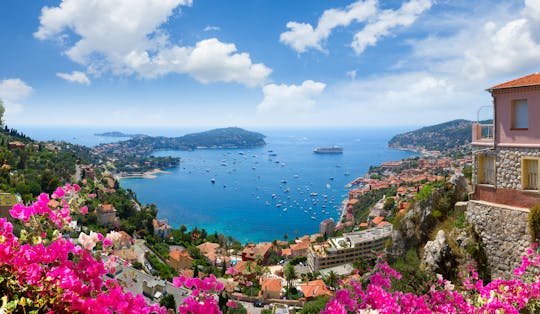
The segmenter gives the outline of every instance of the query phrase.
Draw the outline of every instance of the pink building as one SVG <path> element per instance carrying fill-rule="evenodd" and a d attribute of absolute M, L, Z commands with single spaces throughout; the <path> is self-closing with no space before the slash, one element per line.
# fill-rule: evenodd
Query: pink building
<path fill-rule="evenodd" d="M 472 138 L 474 164 L 473 178 L 474 190 L 473 199 L 512 206 L 529 208 L 536 204 L 540 204 L 540 182 L 538 178 L 538 172 L 540 160 L 540 73 L 534 73 L 520 78 L 496 85 L 488 89 L 493 98 L 494 114 L 493 124 L 473 123 Z"/>

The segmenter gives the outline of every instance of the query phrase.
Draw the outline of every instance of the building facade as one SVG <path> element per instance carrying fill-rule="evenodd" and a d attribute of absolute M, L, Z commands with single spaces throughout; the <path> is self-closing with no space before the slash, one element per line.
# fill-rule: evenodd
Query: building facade
<path fill-rule="evenodd" d="M 337 237 L 331 238 L 323 244 L 317 244 L 310 246 L 308 250 L 307 261 L 308 266 L 313 273 L 323 269 L 345 264 L 357 262 L 359 259 L 372 257 L 376 253 L 383 251 L 385 246 L 386 241 L 390 238 L 392 231 L 392 224 L 387 224 L 383 226 L 372 228 L 362 231 L 346 233 L 341 237 Z"/>
<path fill-rule="evenodd" d="M 497 85 L 488 89 L 493 99 L 493 123 L 473 123 L 472 137 L 473 157 L 473 200 L 479 200 L 499 204 L 524 208 L 529 208 L 540 203 L 540 182 L 538 178 L 538 172 L 540 161 L 540 73 L 536 73 Z"/>
<path fill-rule="evenodd" d="M 335 223 L 333 219 L 331 218 L 324 220 L 320 223 L 319 233 L 323 236 L 325 236 L 330 237 L 334 235 Z"/>

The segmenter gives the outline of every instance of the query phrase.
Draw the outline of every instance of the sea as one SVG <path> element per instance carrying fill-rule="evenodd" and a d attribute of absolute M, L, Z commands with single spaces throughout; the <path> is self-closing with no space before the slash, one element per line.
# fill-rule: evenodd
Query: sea
<path fill-rule="evenodd" d="M 218 232 L 235 238 L 244 243 L 289 239 L 318 232 L 321 221 L 332 217 L 336 222 L 340 219 L 342 201 L 347 197 L 348 189 L 346 185 L 358 177 L 364 176 L 372 165 L 378 165 L 383 162 L 398 160 L 412 156 L 414 152 L 387 148 L 387 142 L 393 135 L 409 130 L 404 128 L 333 128 L 329 129 L 311 128 L 251 129 L 266 135 L 266 146 L 246 149 L 204 149 L 192 151 L 155 151 L 154 156 L 179 156 L 181 161 L 179 167 L 166 169 L 167 173 L 159 174 L 154 179 L 138 178 L 120 179 L 120 185 L 124 188 L 133 190 L 141 203 L 152 203 L 158 205 L 158 218 L 166 218 L 171 226 L 177 228 L 184 224 L 190 229 L 196 227 L 211 233 Z M 19 127 L 20 131 L 37 140 L 60 140 L 91 147 L 101 143 L 113 142 L 126 139 L 96 136 L 95 133 L 110 131 L 168 136 L 179 136 L 192 132 L 198 132 L 204 129 L 150 129 L 136 128 L 128 129 L 28 127 Z M 343 146 L 343 154 L 313 154 L 314 147 L 325 147 L 335 145 Z"/>

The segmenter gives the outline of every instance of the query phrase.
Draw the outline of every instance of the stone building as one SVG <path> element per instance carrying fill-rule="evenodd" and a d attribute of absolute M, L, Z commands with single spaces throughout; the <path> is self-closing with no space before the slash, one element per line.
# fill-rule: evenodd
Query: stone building
<path fill-rule="evenodd" d="M 528 208 L 540 203 L 540 182 L 538 178 L 538 172 L 540 157 L 540 73 L 536 73 L 488 88 L 493 98 L 493 106 L 494 118 L 492 124 L 473 124 L 472 144 L 474 151 L 474 162 L 475 168 L 473 180 L 474 186 L 474 199 L 512 206 Z"/>
<path fill-rule="evenodd" d="M 494 276 L 510 276 L 514 268 L 518 267 L 524 254 L 530 245 L 530 235 L 527 223 L 529 209 L 540 202 L 540 184 L 538 173 L 540 158 L 540 73 L 535 73 L 497 85 L 486 90 L 491 93 L 493 100 L 493 123 L 483 124 L 479 122 L 473 124 L 472 135 L 473 161 L 473 191 L 467 207 L 467 219 L 484 244 L 489 265 Z"/>

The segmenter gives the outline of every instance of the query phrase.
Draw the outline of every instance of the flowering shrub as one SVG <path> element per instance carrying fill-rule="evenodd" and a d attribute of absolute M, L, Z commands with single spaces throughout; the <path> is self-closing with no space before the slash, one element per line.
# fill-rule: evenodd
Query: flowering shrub
<path fill-rule="evenodd" d="M 166 309 L 157 305 L 147 305 L 143 296 L 123 292 L 117 280 L 104 280 L 106 274 L 114 271 L 115 257 L 110 255 L 113 244 L 120 239 L 120 233 L 113 231 L 104 236 L 92 231 L 88 234 L 80 233 L 77 246 L 68 238 L 63 238 L 62 233 L 70 231 L 71 213 L 88 214 L 88 209 L 84 204 L 86 199 L 95 195 L 85 194 L 78 185 L 67 185 L 57 189 L 52 195 L 42 194 L 29 206 L 17 203 L 10 211 L 10 215 L 21 223 L 20 237 L 15 237 L 14 226 L 4 218 L 0 218 L 0 284 L 1 298 L 0 313 L 20 312 L 29 313 L 166 313 Z M 183 286 L 192 290 L 191 296 L 187 297 L 179 308 L 179 313 L 220 313 L 215 294 L 223 290 L 223 285 L 213 275 L 203 279 L 174 278 L 173 283 L 178 287 Z M 226 306 L 234 308 L 238 305 L 231 300 Z"/>
<path fill-rule="evenodd" d="M 1 312 L 50 313 L 74 312 L 95 313 L 165 313 L 165 309 L 156 305 L 148 306 L 141 295 L 134 296 L 130 293 L 124 293 L 116 280 L 103 280 L 104 276 L 110 269 L 106 266 L 114 259 L 110 257 L 100 258 L 101 253 L 106 253 L 105 249 L 118 239 L 118 234 L 112 233 L 106 237 L 93 232 L 88 235 L 81 233 L 78 240 L 82 247 L 74 244 L 71 240 L 62 237 L 62 231 L 68 231 L 71 220 L 71 211 L 87 214 L 87 208 L 82 205 L 84 198 L 77 195 L 80 187 L 76 185 L 68 185 L 57 189 L 50 197 L 46 194 L 42 194 L 29 207 L 19 203 L 10 210 L 10 215 L 24 224 L 19 237 L 13 234 L 13 225 L 4 218 L 0 218 L 0 288 L 2 292 Z M 97 243 L 101 243 L 102 251 L 92 252 Z"/>
<path fill-rule="evenodd" d="M 463 282 L 462 292 L 455 290 L 453 284 L 439 276 L 437 284 L 433 285 L 428 293 L 421 295 L 393 291 L 391 286 L 392 278 L 400 279 L 401 275 L 386 264 L 379 264 L 377 272 L 369 278 L 368 285 L 364 289 L 361 283 L 352 281 L 348 289 L 338 290 L 333 298 L 327 304 L 323 314 L 370 313 L 518 313 L 528 306 L 532 308 L 540 298 L 540 277 L 538 273 L 532 275 L 533 269 L 540 266 L 540 257 L 535 250 L 536 246 L 527 251 L 527 255 L 523 257 L 522 265 L 514 271 L 516 278 L 508 280 L 498 279 L 484 285 L 483 281 L 478 279 L 477 273 L 471 267 Z"/>

